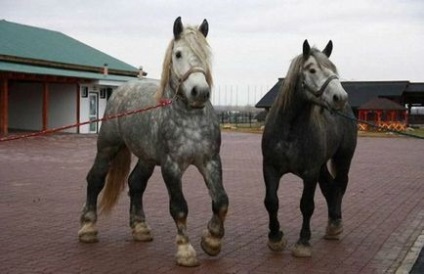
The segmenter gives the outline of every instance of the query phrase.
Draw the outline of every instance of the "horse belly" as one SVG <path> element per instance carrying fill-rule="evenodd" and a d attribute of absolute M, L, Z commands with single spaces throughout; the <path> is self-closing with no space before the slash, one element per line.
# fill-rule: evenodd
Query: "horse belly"
<path fill-rule="evenodd" d="M 158 117 L 157 112 L 160 110 L 151 110 L 149 113 L 141 113 L 123 121 L 121 123 L 120 131 L 126 145 L 134 155 L 141 159 L 149 161 L 160 162 L 160 148 L 161 144 L 158 136 L 159 122 L 157 118 Z"/>

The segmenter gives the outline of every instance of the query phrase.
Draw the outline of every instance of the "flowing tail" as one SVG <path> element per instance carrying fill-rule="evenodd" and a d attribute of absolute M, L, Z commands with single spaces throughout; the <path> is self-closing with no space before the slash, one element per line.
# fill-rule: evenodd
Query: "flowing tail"
<path fill-rule="evenodd" d="M 123 146 L 112 161 L 110 165 L 106 180 L 105 188 L 99 205 L 101 213 L 109 213 L 118 200 L 121 193 L 125 188 L 125 186 L 130 169 L 131 159 L 131 153 L 127 147 Z"/>

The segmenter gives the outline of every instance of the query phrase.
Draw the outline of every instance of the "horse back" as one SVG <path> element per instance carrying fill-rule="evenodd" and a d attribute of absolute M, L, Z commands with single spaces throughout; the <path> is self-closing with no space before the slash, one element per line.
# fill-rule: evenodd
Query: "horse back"
<path fill-rule="evenodd" d="M 114 91 L 107 104 L 105 112 L 105 115 L 112 115 L 120 113 L 127 111 L 135 110 L 154 105 L 155 103 L 157 104 L 154 94 L 158 90 L 159 86 L 159 81 L 152 79 L 142 79 L 128 82 L 122 85 L 115 91 Z"/>

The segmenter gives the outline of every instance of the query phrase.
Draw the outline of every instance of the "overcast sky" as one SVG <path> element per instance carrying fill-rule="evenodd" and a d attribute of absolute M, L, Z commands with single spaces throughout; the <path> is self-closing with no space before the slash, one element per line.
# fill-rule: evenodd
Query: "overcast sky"
<path fill-rule="evenodd" d="M 181 16 L 184 24 L 199 25 L 205 17 L 209 23 L 208 39 L 214 54 L 213 71 L 215 86 L 215 103 L 225 101 L 231 104 L 253 104 L 276 83 L 278 77 L 284 77 L 292 58 L 301 52 L 303 40 L 307 38 L 310 44 L 322 49 L 331 38 L 334 44 L 332 60 L 336 65 L 343 80 L 407 80 L 424 82 L 424 0 L 277 0 L 248 0 L 236 1 L 212 0 L 204 1 L 162 0 L 71 0 L 67 1 L 41 0 L 0 0 L 0 19 L 59 31 L 136 67 L 142 65 L 152 78 L 159 78 L 165 49 L 172 36 L 172 26 L 176 17 Z"/>

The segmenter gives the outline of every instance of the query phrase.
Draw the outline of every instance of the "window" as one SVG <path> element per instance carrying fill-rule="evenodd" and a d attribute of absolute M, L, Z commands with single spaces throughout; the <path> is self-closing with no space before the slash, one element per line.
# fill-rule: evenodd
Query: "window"
<path fill-rule="evenodd" d="M 81 87 L 81 97 L 85 98 L 88 97 L 88 87 L 84 86 L 85 87 Z"/>

